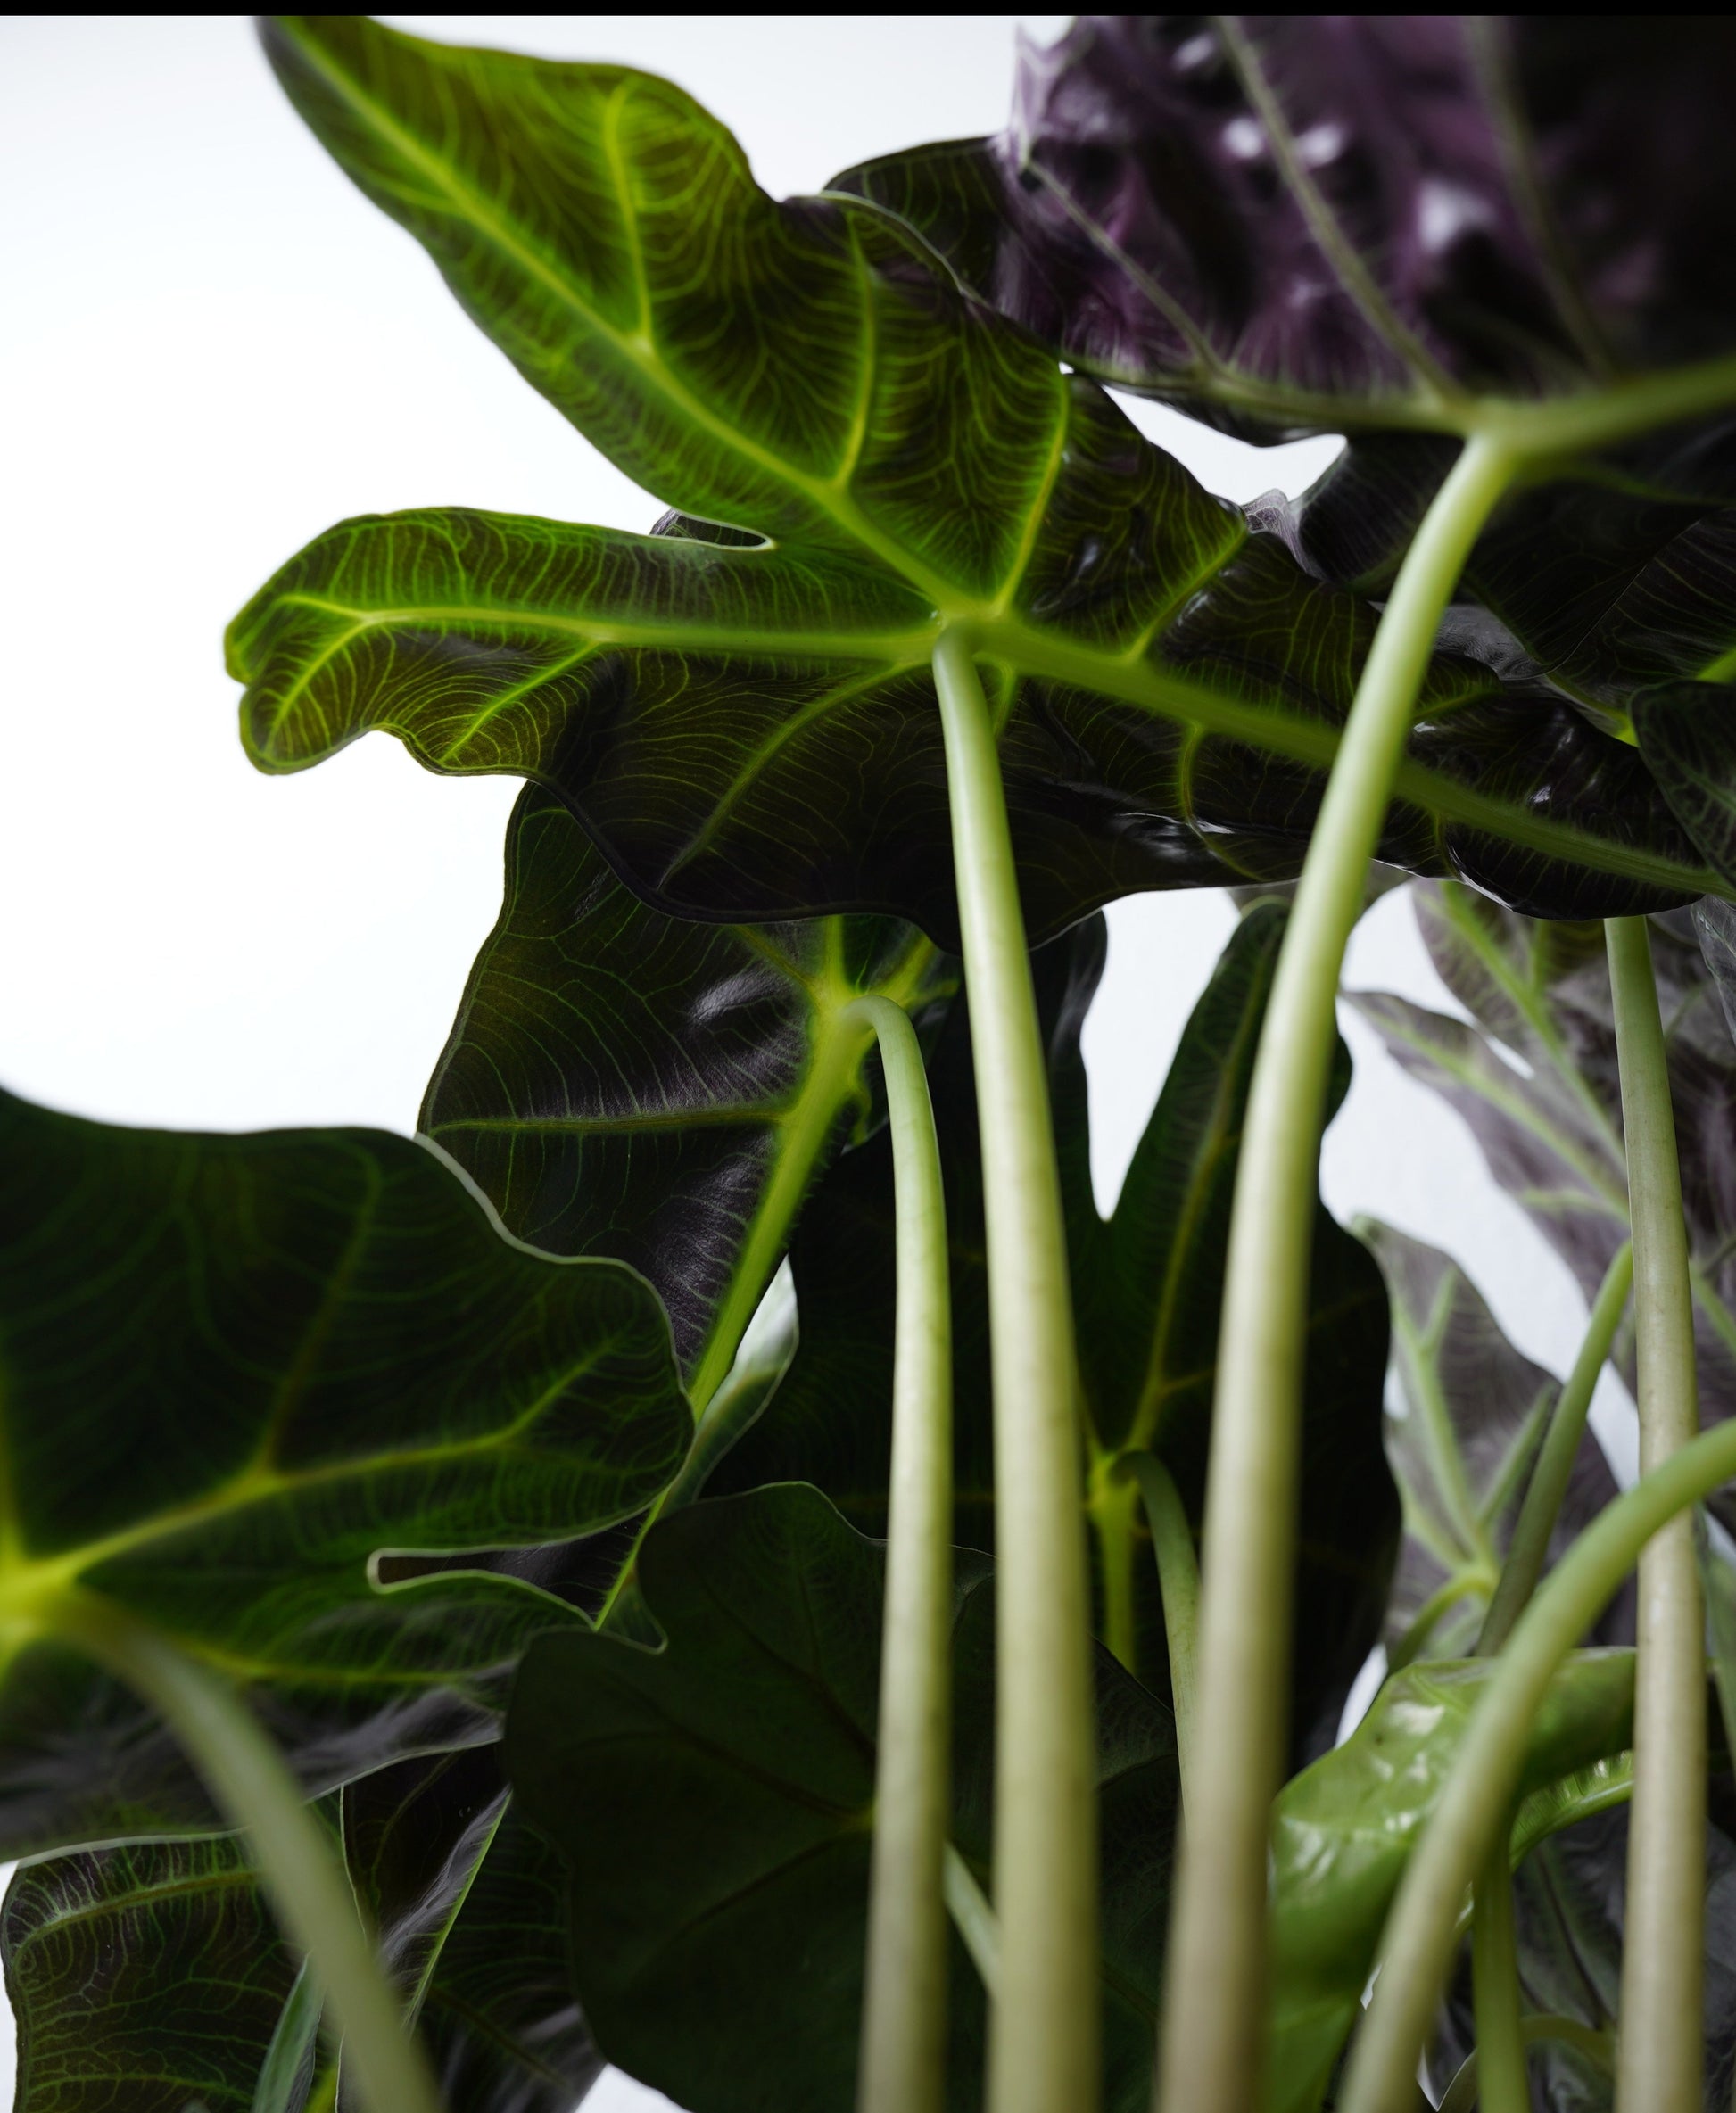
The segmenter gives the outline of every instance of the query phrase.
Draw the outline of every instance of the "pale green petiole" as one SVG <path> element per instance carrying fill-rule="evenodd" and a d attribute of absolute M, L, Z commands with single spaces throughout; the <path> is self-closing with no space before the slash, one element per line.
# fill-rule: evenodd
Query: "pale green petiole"
<path fill-rule="evenodd" d="M 1194 1781 L 1171 1927 L 1159 2091 L 1163 2113 L 1244 2113 L 1257 2101 L 1264 2062 L 1268 1825 L 1285 1745 L 1307 1289 L 1321 1124 L 1335 1039 L 1337 981 L 1441 618 L 1476 534 L 1512 475 L 1516 455 L 1498 440 L 1470 440 L 1419 527 L 1381 619 L 1324 796 L 1275 977 L 1253 1077 L 1237 1175 L 1226 1282 L 1203 1538 Z"/>
<path fill-rule="evenodd" d="M 1147 1451 L 1123 1456 L 1124 1470 L 1137 1478 L 1147 1515 L 1158 1567 L 1170 1675 L 1184 1812 L 1190 1789 L 1199 1590 L 1199 1572 L 1191 1530 L 1175 1482 L 1163 1464 Z"/>
<path fill-rule="evenodd" d="M 1625 2113 L 1696 2113 L 1702 2101 L 1707 1761 L 1705 1621 L 1691 1520 L 1683 1515 L 1656 1538 L 1640 1558 L 1633 1800 L 1628 1853 L 1616 2105 Z M 1636 1284 L 1635 1332 L 1641 1472 L 1650 1473 L 1692 1440 L 1699 1428 L 1691 1287 L 1666 1050 L 1644 918 L 1609 920 L 1606 930 L 1619 1065 Z"/>
<path fill-rule="evenodd" d="M 880 1043 L 894 1158 L 897 1288 L 886 1589 L 882 1626 L 874 1828 L 858 2093 L 859 2113 L 938 2113 L 945 2098 L 947 1946 L 946 1872 L 951 1788 L 949 1644 L 952 1606 L 952 1358 L 948 1249 L 940 1163 L 922 1050 L 907 1015 L 884 997 L 855 1000 L 849 1012 L 872 1026 Z"/>
<path fill-rule="evenodd" d="M 1511 1875 L 1505 1840 L 1498 1840 L 1484 1861 L 1476 1881 L 1473 1935 L 1474 2013 L 1480 2113 L 1530 2113 L 1531 2102 L 1522 2021 Z"/>
<path fill-rule="evenodd" d="M 999 1982 L 999 1932 L 994 1911 L 960 1853 L 948 1842 L 945 1854 L 944 1879 L 947 1906 L 991 2002 L 997 1999 Z"/>
<path fill-rule="evenodd" d="M 1489 1655 L 1499 1650 L 1535 1588 L 1573 1470 L 1597 1381 L 1609 1355 L 1634 1277 L 1632 1242 L 1624 1242 L 1610 1262 L 1595 1300 L 1575 1365 L 1557 1400 L 1530 1479 L 1496 1588 L 1477 1640 L 1476 1655 Z"/>
<path fill-rule="evenodd" d="M 1100 2064 L 1096 1823 L 1090 1639 L 1075 1358 L 1064 1231 L 1046 1079 L 993 722 L 966 633 L 947 630 L 933 657 L 947 766 L 952 838 L 981 1140 L 994 1399 L 996 1545 L 996 1688 L 994 1894 L 1000 1935 L 999 1994 L 991 2022 L 988 2100 L 990 2113 L 1059 2113 L 1097 2104 Z"/>
<path fill-rule="evenodd" d="M 237 1696 L 166 1640 L 111 1605 L 79 1597 L 54 1608 L 53 1627 L 133 1688 L 157 1711 L 198 1769 L 219 1809 L 246 1835 L 285 1932 L 306 1953 L 343 2045 L 344 2067 L 368 2113 L 440 2113 L 439 2092 L 359 1914 L 349 1881 L 328 1840 L 277 1751 Z"/>
<path fill-rule="evenodd" d="M 1726 1423 L 1692 1440 L 1604 1510 L 1579 1537 L 1541 1587 L 1497 1659 L 1487 1689 L 1473 1713 L 1458 1761 L 1406 1871 L 1385 1927 L 1373 1998 L 1352 2053 L 1338 2113 L 1396 2113 L 1414 2103 L 1416 2068 L 1458 1941 L 1458 1920 L 1464 1893 L 1490 1852 L 1504 1837 L 1532 1725 L 1552 1677 L 1658 1531 L 1736 1474 L 1736 1422 Z"/>

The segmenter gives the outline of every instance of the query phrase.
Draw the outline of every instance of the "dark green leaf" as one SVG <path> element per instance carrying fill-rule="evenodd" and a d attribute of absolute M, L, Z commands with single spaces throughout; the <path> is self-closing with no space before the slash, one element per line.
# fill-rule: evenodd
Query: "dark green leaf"
<path fill-rule="evenodd" d="M 1088 1111 L 1079 1034 L 1104 962 L 1103 927 L 1095 922 L 1034 956 L 1067 1209 L 1091 1465 L 1090 1506 L 1101 1627 L 1146 1684 L 1164 1692 L 1168 1670 L 1154 1564 L 1134 1489 L 1110 1472 L 1123 1449 L 1154 1448 L 1172 1468 L 1195 1521 L 1201 1514 L 1230 1197 L 1253 1053 L 1286 912 L 1268 902 L 1246 916 L 1192 1018 L 1109 1225 L 1098 1219 L 1090 1184 Z M 1294 1728 L 1305 1753 L 1330 1740 L 1346 1690 L 1379 1631 L 1398 1523 L 1396 1500 L 1380 1444 L 1380 1407 L 1386 1353 L 1386 1301 L 1377 1269 L 1322 1207 L 1315 1219 L 1307 1375 Z M 809 1204 L 790 1250 L 802 1325 L 797 1357 L 768 1408 L 712 1477 L 713 1492 L 738 1491 L 788 1477 L 813 1481 L 864 1531 L 882 1532 L 889 1462 L 894 1267 L 891 1171 L 884 1139 L 840 1159 Z M 943 1033 L 930 1072 L 947 1191 L 955 1321 L 955 1533 L 962 1545 L 993 1548 L 993 1488 L 982 1204 L 966 1015 L 961 1004 Z"/>
<path fill-rule="evenodd" d="M 1422 888 L 1416 892 L 1417 912 L 1435 965 L 1476 1025 L 1447 1018 L 1390 995 L 1363 992 L 1352 999 L 1408 1072 L 1442 1094 L 1466 1119 L 1498 1182 L 1519 1201 L 1567 1263 L 1589 1300 L 1628 1230 L 1618 1077 L 1602 930 L 1593 926 L 1533 922 L 1460 888 Z M 1663 1011 L 1696 1304 L 1696 1336 L 1701 1418 L 1709 1423 L 1736 1412 L 1736 1154 L 1728 1112 L 1736 1098 L 1736 1052 L 1691 919 L 1652 920 L 1652 951 Z M 1618 1338 L 1617 1358 L 1632 1383 L 1632 1338 Z"/>
<path fill-rule="evenodd" d="M 1494 1662 L 1471 1660 L 1418 1663 L 1388 1682 L 1352 1737 L 1285 1787 L 1273 1808 L 1274 1972 L 1267 2113 L 1314 2113 L 1358 2012 L 1385 1917 L 1413 1845 L 1434 1806 Z M 1633 1662 L 1630 1650 L 1577 1653 L 1558 1673 L 1532 1728 L 1520 1796 L 1624 1749 L 1631 1737 Z"/>
<path fill-rule="evenodd" d="M 301 111 L 363 189 L 427 244 L 466 307 L 535 384 L 617 464 L 682 513 L 687 532 L 649 539 L 510 517 L 432 511 L 341 524 L 290 563 L 237 619 L 230 639 L 250 751 L 265 769 L 297 769 L 374 727 L 393 730 L 433 769 L 524 773 L 561 795 L 642 897 L 701 919 L 763 920 L 845 908 L 898 910 L 945 943 L 955 928 L 944 767 L 928 662 L 943 624 L 965 622 L 997 674 L 1002 751 L 1030 928 L 1040 937 L 1129 889 L 1294 874 L 1374 622 L 1364 604 L 1327 591 L 1141 437 L 1104 394 L 970 300 L 888 215 L 845 199 L 776 205 L 754 186 L 736 143 L 680 91 L 644 75 L 434 46 L 352 18 L 284 18 L 267 31 L 269 51 Z M 1461 871 L 1520 902 L 1582 913 L 1633 908 L 1704 890 L 1706 877 L 1625 745 L 1473 659 L 1443 655 L 1429 673 L 1382 855 L 1424 871 Z"/>
<path fill-rule="evenodd" d="M 1736 347 L 1736 160 L 1720 85 L 1736 67 L 1736 37 L 1726 17 L 1187 16 L 1082 17 L 1053 47 L 1023 49 L 1013 124 L 998 137 L 911 149 L 837 179 L 915 226 L 971 286 L 1085 369 L 1264 439 L 1295 431 L 1439 425 L 1466 394 L 1533 395 L 1594 387 L 1636 368 L 1727 354 Z"/>
<path fill-rule="evenodd" d="M 601 1634 L 542 1638 L 525 1658 L 508 1719 L 508 1759 L 517 1794 L 572 1864 L 572 1954 L 577 1993 L 606 2056 L 697 2113 L 829 2113 L 853 2101 L 872 1812 L 883 1549 L 855 1533 L 814 1490 L 787 1486 L 680 1511 L 652 1530 L 641 1559 L 641 1585 L 668 1642 L 657 1652 Z M 1173 1729 L 1168 1713 L 1101 1654 L 1097 1661 L 1100 1804 L 1104 1860 L 1106 2106 L 1141 2113 L 1149 2101 L 1151 2051 L 1178 1791 Z M 992 1706 L 992 1595 L 986 1560 L 960 1553 L 955 1622 L 955 1843 L 980 1871 L 989 1851 Z M 951 1967 L 950 2105 L 980 2105 L 982 1996 L 958 1945 Z"/>
<path fill-rule="evenodd" d="M 15 2113 L 181 2113 L 193 2101 L 215 2113 L 255 2113 L 259 2072 L 298 1980 L 299 1960 L 281 1940 L 244 1850 L 234 1837 L 203 1841 L 142 1844 L 25 1865 L 12 1880 L 0 1925 L 7 1990 L 19 2031 Z M 307 2076 L 302 2074 L 283 2113 L 301 2113 Z"/>
<path fill-rule="evenodd" d="M 1736 687 L 1704 682 L 1680 682 L 1644 692 L 1633 701 L 1633 718 L 1642 755 L 1679 820 L 1708 862 L 1726 880 L 1736 879 Z M 1735 563 L 1724 585 L 1726 606 L 1736 589 Z M 1730 619 L 1732 638 L 1736 638 L 1736 613 Z"/>
<path fill-rule="evenodd" d="M 1728 418 L 1646 437 L 1509 494 L 1477 541 L 1458 590 L 1487 615 L 1465 607 L 1451 612 L 1440 644 L 1476 652 L 1514 683 L 1548 686 L 1576 702 L 1584 715 L 1624 737 L 1630 732 L 1636 698 L 1656 685 L 1727 681 L 1736 671 L 1736 423 Z M 1360 435 L 1310 491 L 1294 502 L 1275 492 L 1251 508 L 1251 519 L 1280 537 L 1307 572 L 1326 583 L 1384 596 L 1423 514 L 1451 464 L 1451 444 L 1423 435 Z"/>
<path fill-rule="evenodd" d="M 614 1263 L 550 1261 L 503 1238 L 474 1193 L 428 1148 L 360 1130 L 210 1137 L 107 1128 L 0 1097 L 0 1374 L 7 1401 L 0 1588 L 8 1647 L 0 1690 L 0 1840 L 8 1854 L 211 1826 L 212 1812 L 163 1731 L 52 1633 L 56 1597 L 72 1593 L 115 1602 L 242 1686 L 314 1790 L 403 1755 L 492 1737 L 506 1677 L 530 1635 L 578 1616 L 515 1579 L 461 1568 L 376 1590 L 368 1566 L 383 1550 L 459 1551 L 541 1543 L 597 1528 L 642 1507 L 673 1474 L 690 1427 L 660 1305 L 641 1277 Z"/>
<path fill-rule="evenodd" d="M 344 1787 L 343 1834 L 351 1874 L 433 2062 L 445 2113 L 570 2113 L 603 2066 L 571 1990 L 566 1952 L 566 1874 L 560 1860 L 508 1799 L 497 1746 L 400 1763 Z"/>
<path fill-rule="evenodd" d="M 869 1106 L 864 1071 L 872 1036 L 839 1016 L 859 993 L 876 990 L 922 1016 L 949 995 L 956 976 L 921 934 L 891 920 L 858 918 L 756 928 L 679 921 L 646 907 L 619 882 L 560 802 L 533 786 L 520 797 L 508 834 L 506 904 L 474 968 L 450 1043 L 426 1093 L 421 1127 L 478 1182 L 514 1234 L 555 1254 L 605 1254 L 636 1267 L 663 1295 L 698 1406 L 708 1402 L 787 1240 L 790 1224 L 816 1169 Z"/>
<path fill-rule="evenodd" d="M 1555 1377 L 1513 1349 L 1470 1281 L 1450 1257 L 1392 1228 L 1366 1221 L 1357 1228 L 1381 1266 L 1392 1297 L 1394 1359 L 1407 1414 L 1386 1419 L 1387 1451 L 1404 1498 L 1405 1535 L 1387 1615 L 1386 1644 L 1393 1661 L 1466 1655 L 1474 1647 L 1559 1385 Z M 1589 1432 L 1583 1437 L 1550 1547 L 1550 1564 L 1618 1491 L 1600 1448 Z M 1618 1593 L 1587 1639 L 1601 1645 L 1633 1641 L 1633 1599 L 1631 1583 Z"/>

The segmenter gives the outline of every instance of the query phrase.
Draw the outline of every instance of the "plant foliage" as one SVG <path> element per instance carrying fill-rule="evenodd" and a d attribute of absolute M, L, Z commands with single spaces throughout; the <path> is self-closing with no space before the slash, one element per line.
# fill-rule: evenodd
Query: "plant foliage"
<path fill-rule="evenodd" d="M 1375 992 L 1353 1000 L 1411 1078 L 1443 1095 L 1591 1300 L 1631 1233 L 1644 1239 L 1602 932 L 1591 920 L 1648 916 L 1689 1251 L 1699 1414 L 1736 1416 L 1736 166 L 1718 87 L 1736 62 L 1722 18 L 1081 18 L 1050 50 L 1027 49 L 1004 134 L 909 149 L 776 202 L 736 141 L 682 88 L 631 69 L 459 49 L 365 18 L 272 18 L 267 55 L 296 111 L 520 374 L 665 511 L 648 534 L 445 507 L 338 523 L 259 590 L 227 640 L 247 754 L 294 772 L 373 730 L 439 772 L 526 780 L 498 920 L 426 1087 L 417 1142 L 362 1131 L 174 1135 L 87 1122 L 0 1094 L 0 1853 L 22 1860 L 0 1923 L 19 2026 L 18 2113 L 401 2113 L 365 2101 L 345 1992 L 283 1933 L 266 1817 L 247 1828 L 94 1638 L 105 1622 L 188 1665 L 281 1748 L 376 1940 L 446 2113 L 569 2113 L 608 2061 L 703 2113 L 843 2113 L 878 2029 L 868 1934 L 904 1757 L 888 1750 L 901 1518 L 909 1516 L 909 1153 L 931 1132 L 945 1198 L 950 1751 L 929 1787 L 945 1808 L 949 2004 L 930 2105 L 1023 2104 L 996 2068 L 997 1960 L 1015 1911 L 995 1607 L 1014 1605 L 1016 1484 L 996 1258 L 1015 1234 L 987 1201 L 1019 1094 L 1065 1222 L 1026 1296 L 1077 1322 L 1078 1542 L 1088 1548 L 1103 2106 L 1135 2113 L 1192 2019 L 1163 2013 L 1182 1814 L 1202 1770 L 1197 1548 L 1288 1546 L 1254 1490 L 1236 1516 L 1218 1498 L 1223 1329 L 1265 1084 L 1308 1069 L 1280 968 L 1333 874 L 1285 900 L 1464 442 L 1500 430 L 1566 434 L 1466 531 L 1462 566 L 1410 641 L 1418 671 L 1370 834 L 1462 1019 Z M 1344 2070 L 1370 1977 L 1514 1662 L 1484 1629 L 1562 1388 L 1505 1340 L 1466 1269 L 1421 1241 L 1297 1195 L 1295 1562 L 1249 1618 L 1288 1641 L 1262 2011 L 1238 2020 L 1267 2113 L 1316 2113 L 1360 2088 Z M 1509 1994 L 1529 2014 L 1507 2103 L 1613 2103 L 1647 1756 L 1635 1594 L 1612 1582 L 1512 1749 L 1522 1759 L 1476 1884 L 1478 1945 L 1495 1925 L 1488 1869 L 1514 1874 Z M 1236 887 L 1242 917 L 1190 1019 L 1112 1209 L 1094 1197 L 1082 1028 L 1105 961 L 1096 911 L 1136 889 Z M 1699 1548 L 1722 1729 L 1706 1797 L 1708 2102 L 1736 2060 L 1736 1523 L 1727 1489 Z M 1108 385 L 1258 440 L 1343 432 L 1348 445 L 1315 487 L 1228 505 L 1143 436 Z M 959 643 L 980 673 L 1006 807 L 1004 903 L 957 765 L 958 706 L 934 669 Z M 1455 2109 L 1500 2089 L 1461 1955 L 1435 2011 L 1431 2091 Z M 1591 1437 L 1582 1438 L 1547 1539 L 1565 1572 L 1618 1493 Z M 1384 1643 L 1367 1713 L 1339 1736 L 1347 1694 Z M 1613 1362 L 1639 1390 L 1643 1326 L 1616 1339 Z"/>

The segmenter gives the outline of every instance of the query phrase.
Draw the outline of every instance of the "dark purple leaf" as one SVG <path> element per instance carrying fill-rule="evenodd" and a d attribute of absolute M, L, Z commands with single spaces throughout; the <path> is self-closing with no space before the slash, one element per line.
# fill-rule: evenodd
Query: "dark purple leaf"
<path fill-rule="evenodd" d="M 874 200 L 917 227 L 971 287 L 1085 370 L 1264 438 L 1304 430 L 1441 425 L 1441 405 L 1456 395 L 1534 395 L 1581 389 L 1635 369 L 1722 355 L 1736 347 L 1736 142 L 1724 87 L 1736 71 L 1736 26 L 1726 17 L 1083 17 L 1052 47 L 1023 50 L 1011 126 L 996 138 L 923 147 L 847 172 L 837 186 Z"/>

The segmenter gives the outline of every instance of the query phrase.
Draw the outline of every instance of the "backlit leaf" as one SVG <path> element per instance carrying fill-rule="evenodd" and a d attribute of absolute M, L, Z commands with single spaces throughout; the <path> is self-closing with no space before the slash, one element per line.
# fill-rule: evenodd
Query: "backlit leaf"
<path fill-rule="evenodd" d="M 1394 1363 L 1406 1413 L 1386 1418 L 1387 1449 L 1404 1498 L 1405 1534 L 1387 1617 L 1386 1644 L 1392 1662 L 1467 1655 L 1474 1648 L 1559 1387 L 1558 1381 L 1509 1344 L 1474 1285 L 1450 1257 L 1388 1226 L 1365 1221 L 1357 1228 L 1381 1266 L 1392 1299 Z M 1550 1545 L 1550 1564 L 1618 1491 L 1596 1437 L 1583 1435 Z M 1618 1592 L 1588 1638 L 1598 1645 L 1633 1642 L 1633 1591 L 1631 1582 Z"/>
<path fill-rule="evenodd" d="M 1409 1073 L 1443 1095 L 1467 1121 L 1497 1180 L 1524 1207 L 1568 1265 L 1589 1302 L 1629 1227 L 1618 1078 L 1603 933 L 1594 926 L 1533 922 L 1459 888 L 1417 890 L 1417 912 L 1435 967 L 1476 1024 L 1467 1025 L 1382 993 L 1353 994 L 1352 1000 Z M 1736 1412 L 1736 1151 L 1728 1114 L 1736 1094 L 1736 1051 L 1690 918 L 1652 920 L 1651 949 L 1663 1012 L 1695 1300 L 1699 1406 L 1707 1424 Z M 1633 1383 L 1631 1335 L 1617 1337 L 1616 1359 Z"/>
<path fill-rule="evenodd" d="M 1012 124 L 1001 136 L 906 150 L 837 179 L 915 227 L 970 286 L 1084 369 L 1253 434 L 1438 425 L 1462 398 L 1583 391 L 1637 369 L 1728 355 L 1736 346 L 1736 156 L 1719 86 L 1736 66 L 1736 36 L 1725 17 L 1560 16 L 1083 16 L 1054 45 L 1022 49 Z"/>
<path fill-rule="evenodd" d="M 211 1808 L 168 1737 L 130 1696 L 53 1636 L 56 1602 L 68 1596 L 116 1604 L 243 1688 L 314 1791 L 400 1757 L 492 1737 L 510 1667 L 533 1633 L 580 1619 L 559 1600 L 503 1574 L 451 1568 L 378 1590 L 369 1564 L 388 1550 L 447 1552 L 540 1544 L 599 1528 L 642 1508 L 675 1471 L 690 1427 L 659 1302 L 640 1276 L 615 1263 L 550 1261 L 504 1239 L 474 1193 L 427 1148 L 365 1130 L 206 1136 L 110 1128 L 0 1098 L 0 1380 L 7 1402 L 0 1539 L 0 1841 L 7 1855 L 211 1826 Z"/>
<path fill-rule="evenodd" d="M 350 17 L 277 21 L 267 47 L 296 105 L 360 187 L 428 246 L 461 301 L 533 383 L 620 466 L 680 512 L 679 532 L 649 538 L 486 514 L 429 511 L 342 524 L 290 563 L 237 618 L 229 640 L 250 754 L 267 770 L 298 769 L 375 727 L 395 731 L 430 768 L 523 773 L 561 796 L 642 897 L 701 919 L 761 921 L 840 909 L 897 910 L 947 945 L 955 932 L 943 757 L 928 663 L 944 625 L 967 623 L 990 671 L 1029 923 L 1042 937 L 1129 889 L 1294 874 L 1375 620 L 1367 606 L 1320 586 L 1138 433 L 1103 392 L 969 298 L 895 219 L 846 198 L 775 204 L 756 188 L 736 143 L 678 89 L 617 67 L 571 65 L 436 46 Z M 1510 900 L 1564 913 L 1633 908 L 1704 890 L 1706 877 L 1631 750 L 1539 691 L 1450 654 L 1429 672 L 1382 855 L 1426 872 L 1462 871 Z"/>
<path fill-rule="evenodd" d="M 527 788 L 508 830 L 506 904 L 475 965 L 451 1040 L 426 1093 L 420 1125 L 484 1189 L 513 1234 L 554 1254 L 604 1254 L 638 1267 L 663 1296 L 698 1407 L 708 1402 L 779 1257 L 810 1182 L 839 1142 L 868 1116 L 870 1031 L 840 1017 L 857 995 L 874 990 L 922 1016 L 951 995 L 957 975 L 920 933 L 890 919 L 839 918 L 770 927 L 707 925 L 672 919 L 645 906 L 616 878 L 566 808 L 550 794 Z"/>

